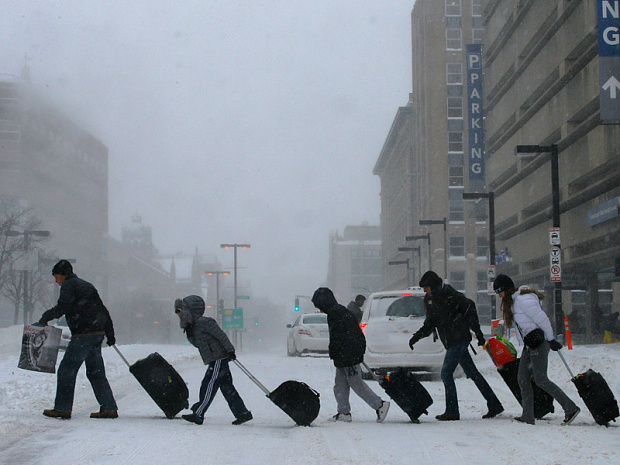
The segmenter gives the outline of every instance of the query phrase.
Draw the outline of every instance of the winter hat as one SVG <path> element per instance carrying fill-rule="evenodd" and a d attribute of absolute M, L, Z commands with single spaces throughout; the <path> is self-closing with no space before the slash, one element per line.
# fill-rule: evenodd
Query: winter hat
<path fill-rule="evenodd" d="M 493 283 L 493 287 L 494 291 L 498 294 L 501 292 L 505 292 L 511 289 L 515 288 L 514 283 L 511 278 L 504 274 L 499 274 L 495 279 Z"/>
<path fill-rule="evenodd" d="M 325 287 L 321 287 L 315 291 L 311 300 L 315 307 L 322 311 L 331 308 L 337 304 L 337 302 L 331 290 Z"/>
<path fill-rule="evenodd" d="M 431 271 L 426 271 L 421 278 L 419 283 L 419 287 L 429 287 L 433 290 L 438 289 L 443 285 L 443 281 L 435 272 Z"/>
<path fill-rule="evenodd" d="M 73 269 L 71 264 L 68 260 L 62 259 L 53 266 L 52 273 L 54 275 L 62 275 L 67 276 L 73 273 Z"/>

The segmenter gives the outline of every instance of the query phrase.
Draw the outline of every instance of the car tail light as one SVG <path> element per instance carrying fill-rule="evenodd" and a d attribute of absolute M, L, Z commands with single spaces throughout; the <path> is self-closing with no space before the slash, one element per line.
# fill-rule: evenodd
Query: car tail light
<path fill-rule="evenodd" d="M 299 329 L 298 332 L 298 334 L 303 335 L 307 335 L 311 336 L 311 335 L 310 331 L 309 331 L 305 329 Z"/>
<path fill-rule="evenodd" d="M 410 292 L 404 292 L 403 291 L 402 296 L 411 296 L 414 294 Z"/>
<path fill-rule="evenodd" d="M 366 333 L 366 331 L 367 323 L 361 323 L 360 326 L 361 329 L 364 334 Z"/>

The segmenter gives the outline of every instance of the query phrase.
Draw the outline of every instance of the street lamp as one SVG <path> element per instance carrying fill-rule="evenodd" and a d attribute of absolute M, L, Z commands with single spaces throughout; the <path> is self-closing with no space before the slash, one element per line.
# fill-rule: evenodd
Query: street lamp
<path fill-rule="evenodd" d="M 431 244 L 431 236 L 430 231 L 428 234 L 422 235 L 406 236 L 405 239 L 407 241 L 426 239 L 427 241 L 428 248 L 428 252 L 429 270 L 432 270 Z M 421 273 L 421 268 L 420 271 Z"/>
<path fill-rule="evenodd" d="M 407 247 L 398 247 L 397 251 L 416 251 L 418 255 L 418 274 L 421 274 L 421 248 L 420 246 L 414 247 L 409 247 L 405 246 Z"/>
<path fill-rule="evenodd" d="M 223 306 L 220 306 L 220 283 L 219 279 L 220 275 L 226 276 L 231 274 L 227 271 L 205 271 L 206 276 L 211 276 L 216 275 L 216 303 L 217 301 L 216 308 L 216 313 L 218 322 L 221 326 L 222 322 L 222 316 Z"/>
<path fill-rule="evenodd" d="M 441 220 L 431 220 L 423 219 L 419 220 L 419 225 L 431 225 L 442 224 L 444 232 L 444 279 L 449 279 L 447 275 L 448 272 L 447 267 L 448 248 L 447 229 L 447 218 L 445 217 Z"/>
<path fill-rule="evenodd" d="M 493 270 L 493 274 L 495 271 L 496 260 L 495 237 L 495 219 L 494 192 L 490 192 L 486 193 L 463 193 L 462 197 L 464 201 L 471 200 L 488 199 L 489 207 L 489 243 L 490 265 Z M 494 294 L 491 294 L 491 319 L 496 319 L 496 298 Z"/>
<path fill-rule="evenodd" d="M 388 265 L 395 265 L 406 264 L 407 268 L 407 282 L 409 287 L 411 284 L 410 262 L 409 258 L 407 258 L 407 259 L 403 260 L 398 260 L 390 261 L 389 260 Z"/>
<path fill-rule="evenodd" d="M 22 245 L 22 249 L 24 252 L 25 259 L 28 260 L 28 255 L 30 244 L 30 236 L 47 237 L 50 235 L 50 231 L 46 230 L 25 230 L 21 232 L 10 230 L 5 233 L 8 237 L 24 236 L 24 240 Z M 28 282 L 29 278 L 29 271 L 25 265 L 23 270 L 22 268 L 23 296 L 24 324 L 27 324 L 29 314 L 32 315 L 32 304 L 29 293 L 29 286 Z M 15 317 L 17 320 L 17 315 Z"/>
<path fill-rule="evenodd" d="M 237 308 L 237 249 L 240 248 L 244 249 L 248 249 L 252 246 L 249 244 L 238 244 L 221 244 L 220 247 L 224 249 L 233 248 L 234 250 L 234 308 Z"/>
<path fill-rule="evenodd" d="M 559 152 L 557 143 L 548 146 L 534 145 L 517 145 L 515 148 L 515 155 L 520 158 L 529 157 L 533 157 L 541 153 L 549 153 L 551 161 L 551 177 L 552 199 L 552 225 L 559 233 L 560 227 L 560 200 L 559 177 Z M 555 318 L 556 334 L 563 334 L 565 339 L 564 327 L 563 323 L 564 313 L 562 307 L 562 294 L 561 275 L 551 277 L 554 283 L 554 314 Z M 558 265 L 561 274 L 561 252 L 560 252 Z M 561 245 L 558 243 L 553 245 L 561 251 Z"/>

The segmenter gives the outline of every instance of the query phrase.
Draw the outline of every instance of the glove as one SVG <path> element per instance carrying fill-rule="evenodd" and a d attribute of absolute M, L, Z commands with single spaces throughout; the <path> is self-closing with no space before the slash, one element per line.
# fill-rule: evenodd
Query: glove
<path fill-rule="evenodd" d="M 116 344 L 116 340 L 114 336 L 107 338 L 107 344 L 108 346 L 112 346 Z"/>
<path fill-rule="evenodd" d="M 415 336 L 411 336 L 413 337 L 409 340 L 409 346 L 412 351 L 414 348 L 414 344 L 418 342 L 419 339 Z"/>
<path fill-rule="evenodd" d="M 236 360 L 236 355 L 234 351 L 233 352 L 229 352 L 227 355 L 227 358 L 232 361 Z"/>
<path fill-rule="evenodd" d="M 549 344 L 551 350 L 556 351 L 557 351 L 563 348 L 563 345 L 554 339 L 555 340 L 548 341 L 548 345 Z"/>
<path fill-rule="evenodd" d="M 486 342 L 485 338 L 481 336 L 481 337 L 478 338 L 478 346 L 484 346 L 484 345 Z"/>

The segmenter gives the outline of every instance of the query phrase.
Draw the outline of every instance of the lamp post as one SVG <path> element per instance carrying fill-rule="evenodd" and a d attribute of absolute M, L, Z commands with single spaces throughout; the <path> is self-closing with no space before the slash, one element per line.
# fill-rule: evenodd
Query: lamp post
<path fill-rule="evenodd" d="M 441 220 L 433 220 L 423 219 L 419 220 L 419 225 L 431 225 L 442 224 L 444 232 L 444 279 L 449 279 L 447 275 L 448 273 L 447 264 L 448 250 L 447 227 L 447 218 L 445 217 Z"/>
<path fill-rule="evenodd" d="M 417 270 L 418 268 L 418 274 L 422 273 L 421 272 L 421 248 L 420 246 L 414 247 L 408 247 L 404 246 L 406 247 L 398 247 L 397 251 L 416 251 L 418 255 L 418 265 Z M 413 285 L 415 285 L 415 278 L 414 281 Z"/>
<path fill-rule="evenodd" d="M 404 260 L 398 260 L 390 261 L 389 260 L 388 265 L 395 265 L 406 264 L 407 268 L 407 280 L 408 286 L 411 286 L 411 280 L 410 265 L 410 261 L 408 258 Z"/>
<path fill-rule="evenodd" d="M 33 314 L 32 304 L 29 292 L 29 267 L 25 264 L 22 269 L 23 295 L 23 312 L 24 324 L 27 324 L 28 316 Z M 22 247 L 24 252 L 25 260 L 28 260 L 28 254 L 30 246 L 30 236 L 47 237 L 50 235 L 50 231 L 46 230 L 25 230 L 21 232 L 10 230 L 5 233 L 8 237 L 24 236 Z M 14 324 L 18 324 L 16 320 Z M 14 318 L 17 319 L 17 314 Z"/>
<path fill-rule="evenodd" d="M 430 231 L 428 234 L 422 235 L 406 236 L 405 239 L 407 241 L 426 239 L 427 241 L 428 248 L 428 252 L 429 270 L 432 270 L 432 266 L 431 245 L 431 236 Z M 421 268 L 420 266 L 420 270 L 421 272 Z"/>
<path fill-rule="evenodd" d="M 520 158 L 527 157 L 533 157 L 541 153 L 550 153 L 551 169 L 552 207 L 552 225 L 559 233 L 560 229 L 560 200 L 559 177 L 559 152 L 557 143 L 548 146 L 534 145 L 517 145 L 515 148 L 515 155 Z M 559 273 L 550 277 L 554 284 L 554 304 L 555 330 L 556 334 L 562 334 L 566 341 L 566 336 L 564 332 L 564 326 L 563 322 L 564 314 L 562 307 L 561 263 L 561 251 L 558 257 Z M 560 250 L 561 250 L 561 244 L 552 244 Z"/>
<path fill-rule="evenodd" d="M 223 306 L 220 306 L 220 293 L 219 291 L 220 287 L 220 283 L 219 279 L 220 275 L 226 276 L 231 274 L 227 271 L 205 271 L 205 275 L 211 276 L 216 275 L 216 312 L 218 324 L 222 325 L 222 314 Z"/>
<path fill-rule="evenodd" d="M 486 193 L 463 193 L 462 196 L 463 200 L 471 200 L 488 199 L 489 207 L 489 259 L 490 265 L 495 273 L 496 258 L 495 235 L 495 219 L 494 192 L 490 192 Z M 491 294 L 491 320 L 496 319 L 496 298 L 494 294 Z"/>
<path fill-rule="evenodd" d="M 244 249 L 248 249 L 252 246 L 249 244 L 238 244 L 221 244 L 220 247 L 224 249 L 233 248 L 234 250 L 234 308 L 237 308 L 237 249 L 240 248 Z"/>

